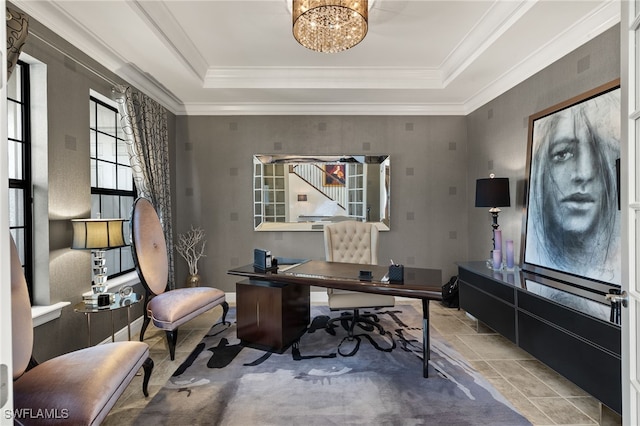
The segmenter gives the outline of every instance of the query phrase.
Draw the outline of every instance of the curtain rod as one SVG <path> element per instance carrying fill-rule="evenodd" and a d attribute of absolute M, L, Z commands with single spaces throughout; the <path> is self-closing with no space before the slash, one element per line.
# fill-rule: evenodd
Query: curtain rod
<path fill-rule="evenodd" d="M 81 66 L 95 75 L 101 78 L 112 85 L 112 91 L 117 87 L 122 85 L 122 83 L 117 83 L 112 79 L 106 76 L 89 65 L 81 61 L 69 53 L 63 50 L 51 42 L 47 40 L 41 35 L 33 31 L 30 27 L 29 34 L 35 36 L 36 38 L 63 55 L 69 58 Z"/>

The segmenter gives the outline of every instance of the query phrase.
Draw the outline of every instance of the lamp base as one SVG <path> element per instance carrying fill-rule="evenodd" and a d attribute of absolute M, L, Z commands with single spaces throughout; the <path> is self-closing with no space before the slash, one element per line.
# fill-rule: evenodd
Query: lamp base
<path fill-rule="evenodd" d="M 94 294 L 101 294 L 107 292 L 107 271 L 105 254 L 105 250 L 92 250 L 93 258 L 93 281 L 92 290 Z"/>
<path fill-rule="evenodd" d="M 102 294 L 107 292 L 107 287 L 106 283 L 102 284 L 95 284 L 91 286 L 94 295 L 95 294 Z"/>

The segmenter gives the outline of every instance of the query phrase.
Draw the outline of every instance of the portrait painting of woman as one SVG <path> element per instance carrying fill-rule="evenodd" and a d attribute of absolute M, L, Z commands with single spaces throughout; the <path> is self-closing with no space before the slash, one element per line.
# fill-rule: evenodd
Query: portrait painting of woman
<path fill-rule="evenodd" d="M 346 182 L 346 164 L 328 164 L 324 166 L 324 177 L 323 186 L 344 186 Z"/>
<path fill-rule="evenodd" d="M 618 87 L 559 110 L 532 120 L 526 230 L 524 262 L 543 267 L 617 285 L 621 284 L 620 229 L 620 215 L 616 174 L 616 161 L 620 156 L 620 91 Z"/>

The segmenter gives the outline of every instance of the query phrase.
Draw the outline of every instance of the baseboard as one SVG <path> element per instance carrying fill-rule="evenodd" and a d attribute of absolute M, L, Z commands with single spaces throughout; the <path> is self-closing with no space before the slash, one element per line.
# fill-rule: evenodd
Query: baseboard
<path fill-rule="evenodd" d="M 141 316 L 136 319 L 132 321 L 130 326 L 131 332 L 131 336 L 134 336 L 140 333 L 142 326 L 143 320 L 143 316 Z M 116 342 L 123 341 L 128 341 L 128 331 L 126 326 L 114 333 L 114 337 Z M 98 344 L 110 343 L 113 342 L 110 336 Z"/>

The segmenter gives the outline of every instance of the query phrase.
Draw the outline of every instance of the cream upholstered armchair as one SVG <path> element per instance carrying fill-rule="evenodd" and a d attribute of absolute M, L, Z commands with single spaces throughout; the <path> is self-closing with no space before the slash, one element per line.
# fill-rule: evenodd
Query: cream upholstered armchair
<path fill-rule="evenodd" d="M 327 225 L 324 229 L 325 255 L 326 260 L 332 262 L 367 264 L 378 264 L 378 240 L 379 232 L 374 224 L 350 220 Z M 367 308 L 389 307 L 394 306 L 395 300 L 393 296 L 382 295 L 334 289 L 327 289 L 330 310 L 351 310 L 352 314 L 344 313 L 339 317 L 331 319 L 327 325 L 327 329 L 331 330 L 334 322 L 340 321 L 346 326 L 350 338 L 352 337 L 355 326 L 371 331 L 374 327 L 378 329 L 380 333 L 384 335 L 384 331 L 378 323 L 378 318 L 373 314 L 360 312 L 360 309 Z"/>
<path fill-rule="evenodd" d="M 168 281 L 168 257 L 164 233 L 157 213 L 150 201 L 144 198 L 138 198 L 134 203 L 131 219 L 132 249 L 134 261 L 138 275 L 146 291 L 144 319 L 140 334 L 140 341 L 144 340 L 144 334 L 151 320 L 157 328 L 165 331 L 171 360 L 175 360 L 175 349 L 177 341 L 178 327 L 205 312 L 219 305 L 223 308 L 222 323 L 225 323 L 229 308 L 224 292 L 219 289 L 208 287 L 181 288 L 170 290 L 166 289 Z"/>
<path fill-rule="evenodd" d="M 73 425 L 99 425 L 135 376 L 141 367 L 144 369 L 143 388 L 144 395 L 148 396 L 148 383 L 153 367 L 153 362 L 149 356 L 149 348 L 146 343 L 129 341 L 103 344 L 66 353 L 38 364 L 32 357 L 32 350 L 34 338 L 31 308 L 25 277 L 15 245 L 12 238 L 10 244 L 11 266 L 12 344 L 13 366 L 13 395 L 15 412 L 33 416 L 29 418 L 16 418 L 15 424 L 44 425 L 60 424 Z M 55 417 L 37 416 L 38 413 L 53 413 Z"/>

